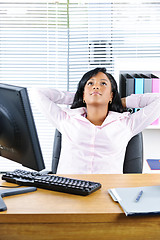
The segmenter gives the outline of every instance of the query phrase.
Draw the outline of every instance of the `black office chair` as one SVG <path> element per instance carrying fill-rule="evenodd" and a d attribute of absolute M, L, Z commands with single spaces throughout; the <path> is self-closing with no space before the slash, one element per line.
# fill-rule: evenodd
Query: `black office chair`
<path fill-rule="evenodd" d="M 130 140 L 127 146 L 125 156 L 124 164 L 123 169 L 123 173 L 142 173 L 143 167 L 143 138 L 142 133 L 139 133 Z M 56 129 L 55 133 L 53 150 L 52 163 L 52 172 L 55 173 L 56 173 L 58 165 L 61 149 L 61 133 Z"/>

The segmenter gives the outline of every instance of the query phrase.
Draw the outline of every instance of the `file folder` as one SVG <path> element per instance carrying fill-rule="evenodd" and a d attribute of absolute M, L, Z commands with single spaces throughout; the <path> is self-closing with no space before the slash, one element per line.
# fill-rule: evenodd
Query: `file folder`
<path fill-rule="evenodd" d="M 126 97 L 126 79 L 124 75 L 122 74 L 120 75 L 119 84 L 119 90 L 121 98 Z"/>
<path fill-rule="evenodd" d="M 144 186 L 142 187 L 122 188 L 117 188 L 109 189 L 108 192 L 114 201 L 118 202 L 122 208 L 126 216 L 137 215 L 156 214 L 160 214 L 160 186 Z M 139 198 L 138 197 L 139 195 L 143 191 L 143 195 L 142 193 Z M 138 199 L 138 201 L 137 202 L 137 197 Z"/>
<path fill-rule="evenodd" d="M 143 94 L 144 90 L 144 80 L 141 76 L 140 78 L 140 75 L 136 74 L 134 75 L 135 81 L 135 94 Z"/>
<path fill-rule="evenodd" d="M 152 93 L 152 80 L 149 76 L 142 74 L 140 74 L 140 77 L 143 78 L 144 86 L 143 94 L 144 93 Z"/>
<path fill-rule="evenodd" d="M 148 159 L 146 160 L 151 170 L 160 170 L 160 159 Z"/>
<path fill-rule="evenodd" d="M 151 74 L 152 84 L 152 92 L 155 93 L 159 93 L 160 91 L 160 79 L 156 76 L 153 74 Z"/>
<path fill-rule="evenodd" d="M 133 76 L 129 75 L 131 74 L 126 73 L 125 74 L 121 74 L 120 79 L 120 91 L 121 97 L 131 96 L 129 95 L 134 94 L 134 90 L 135 88 L 134 83 L 135 85 Z M 127 111 L 130 111 L 128 112 L 133 113 L 134 111 L 134 109 L 132 108 L 128 108 Z"/>
<path fill-rule="evenodd" d="M 135 88 L 134 84 L 135 85 L 133 76 L 131 76 L 131 75 L 127 73 L 128 74 L 121 74 L 120 83 L 120 89 L 121 97 L 123 97 L 130 96 L 130 95 L 135 93 Z"/>
<path fill-rule="evenodd" d="M 151 74 L 152 84 L 152 92 L 155 93 L 159 93 L 160 91 L 160 79 L 156 76 L 153 74 Z M 158 125 L 159 123 L 159 119 L 157 119 L 150 125 Z"/>
<path fill-rule="evenodd" d="M 134 75 L 135 83 L 135 94 L 143 94 L 144 90 L 144 80 L 141 76 L 140 78 L 140 75 L 136 74 Z M 135 111 L 141 110 L 139 109 L 135 109 Z"/>

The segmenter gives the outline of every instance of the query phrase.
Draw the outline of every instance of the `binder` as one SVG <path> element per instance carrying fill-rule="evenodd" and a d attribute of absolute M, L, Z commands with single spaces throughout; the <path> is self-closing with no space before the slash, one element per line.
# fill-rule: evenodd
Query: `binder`
<path fill-rule="evenodd" d="M 148 159 L 146 160 L 151 170 L 160 170 L 160 159 Z"/>
<path fill-rule="evenodd" d="M 120 83 L 120 89 L 121 97 L 131 96 L 129 95 L 134 94 L 135 90 L 134 92 L 135 86 L 134 86 L 135 84 L 133 76 L 131 76 L 131 75 L 127 73 L 128 74 L 121 74 Z"/>
<path fill-rule="evenodd" d="M 149 76 L 142 74 L 140 74 L 140 77 L 143 78 L 144 86 L 143 94 L 144 93 L 152 93 L 152 80 Z"/>
<path fill-rule="evenodd" d="M 160 214 L 160 186 L 144 186 L 142 187 L 122 188 L 117 188 L 109 189 L 108 192 L 114 201 L 118 202 L 122 208 L 126 216 L 138 215 L 155 214 Z"/>
<path fill-rule="evenodd" d="M 160 91 L 160 79 L 156 76 L 153 74 L 151 74 L 152 84 L 152 92 L 155 93 L 159 93 Z M 159 123 L 159 119 L 157 119 L 150 125 L 158 125 Z"/>
<path fill-rule="evenodd" d="M 120 93 L 121 97 L 131 96 L 129 95 L 134 94 L 135 84 L 133 76 L 129 75 L 131 74 L 125 73 L 127 74 L 121 74 L 120 81 Z M 131 113 L 135 112 L 134 111 L 134 109 L 130 108 L 126 110 L 129 111 Z"/>
<path fill-rule="evenodd" d="M 134 75 L 135 83 L 135 94 L 143 94 L 144 90 L 144 80 L 141 76 L 140 78 L 140 75 L 136 74 Z M 135 109 L 135 111 L 141 110 L 139 109 Z"/>
<path fill-rule="evenodd" d="M 126 80 L 125 75 L 121 74 L 120 77 L 119 86 L 119 90 L 121 98 L 126 97 Z"/>
<path fill-rule="evenodd" d="M 135 94 L 143 94 L 144 90 L 144 80 L 141 76 L 140 78 L 140 75 L 136 74 L 134 75 L 135 81 Z"/>
<path fill-rule="evenodd" d="M 159 93 L 160 91 L 160 79 L 156 76 L 153 74 L 151 74 L 152 84 L 152 92 L 155 93 Z"/>

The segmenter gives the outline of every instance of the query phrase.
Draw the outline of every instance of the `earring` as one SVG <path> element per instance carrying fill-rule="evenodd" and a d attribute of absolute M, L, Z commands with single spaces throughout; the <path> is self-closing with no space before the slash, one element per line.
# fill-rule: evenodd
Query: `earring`
<path fill-rule="evenodd" d="M 83 98 L 83 103 L 85 103 L 85 100 Z"/>
<path fill-rule="evenodd" d="M 113 103 L 111 102 L 113 101 L 109 101 L 109 104 Z"/>

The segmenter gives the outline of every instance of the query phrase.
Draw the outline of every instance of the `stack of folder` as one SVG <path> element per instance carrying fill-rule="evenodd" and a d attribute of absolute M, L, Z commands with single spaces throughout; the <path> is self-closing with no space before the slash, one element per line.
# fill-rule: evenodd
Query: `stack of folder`
<path fill-rule="evenodd" d="M 121 74 L 120 79 L 120 89 L 121 97 L 125 97 L 130 95 L 133 94 L 153 93 L 160 93 L 160 78 L 155 75 L 151 73 L 149 74 L 148 72 L 147 74 L 143 73 L 135 73 L 137 72 L 130 74 L 132 73 L 125 73 Z M 158 119 L 151 124 L 153 125 L 158 125 L 159 123 L 159 119 Z M 140 109 L 134 109 L 134 111 L 138 111 Z"/>
<path fill-rule="evenodd" d="M 113 200 L 119 203 L 123 210 L 126 215 L 126 216 L 137 215 L 156 214 L 160 214 L 160 186 L 146 186 L 142 187 L 124 188 L 117 188 L 109 189 L 108 191 Z"/>
<path fill-rule="evenodd" d="M 146 160 L 151 170 L 160 170 L 160 159 L 148 159 Z"/>

